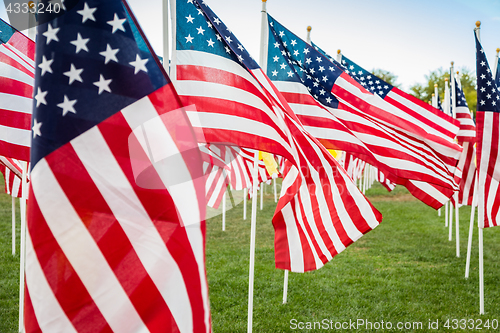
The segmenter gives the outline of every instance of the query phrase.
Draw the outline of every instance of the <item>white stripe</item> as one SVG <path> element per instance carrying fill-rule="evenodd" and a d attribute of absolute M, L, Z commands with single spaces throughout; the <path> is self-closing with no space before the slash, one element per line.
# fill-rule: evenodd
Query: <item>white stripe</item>
<path fill-rule="evenodd" d="M 206 327 L 209 327 L 208 285 L 205 274 L 204 239 L 200 226 L 200 221 L 204 220 L 197 204 L 193 204 L 193 199 L 197 197 L 196 189 L 190 180 L 176 185 L 168 186 L 169 192 L 185 226 L 189 241 L 198 265 L 198 271 L 201 284 L 201 288 L 205 311 L 205 321 Z M 185 112 L 182 110 L 171 111 L 160 116 L 151 101 L 146 97 L 123 109 L 122 113 L 127 122 L 132 129 L 135 129 L 147 122 L 154 121 L 162 122 L 169 121 L 169 114 L 174 118 L 177 112 Z M 174 164 L 178 166 L 175 173 L 168 169 L 159 165 L 154 165 L 156 170 L 164 184 L 171 184 L 175 181 L 175 177 L 179 176 L 186 180 L 191 176 L 185 174 L 188 168 L 182 158 L 176 158 Z M 163 144 L 163 149 L 167 149 L 170 151 L 164 155 L 169 156 L 175 155 L 180 157 L 179 152 L 172 138 L 167 130 L 164 126 L 153 126 L 151 127 L 158 131 L 155 135 Z M 172 311 L 172 306 L 177 307 L 175 300 L 174 303 L 167 303 Z M 147 151 L 146 143 L 141 141 L 144 151 Z M 190 201 L 185 199 L 190 197 Z"/>
<path fill-rule="evenodd" d="M 31 129 L 29 130 L 19 129 L 7 126 L 0 125 L 0 141 L 7 142 L 19 146 L 30 147 L 31 139 Z"/>
<path fill-rule="evenodd" d="M 33 97 L 26 97 L 5 93 L 0 93 L 0 109 L 1 109 L 28 114 L 32 114 L 33 101 Z"/>
<path fill-rule="evenodd" d="M 491 180 L 489 188 L 487 188 L 487 195 L 485 204 L 487 217 L 491 226 L 495 225 L 499 222 L 493 214 L 493 207 L 495 203 L 496 203 L 498 199 L 496 195 L 499 186 L 499 182 L 495 179 L 491 177 Z"/>
<path fill-rule="evenodd" d="M 66 333 L 77 332 L 58 302 L 51 287 L 47 281 L 46 277 L 41 267 L 32 243 L 30 232 L 26 232 L 26 269 L 25 273 L 26 277 L 26 284 L 30 297 L 36 319 L 40 328 L 41 332 L 64 332 Z"/>
<path fill-rule="evenodd" d="M 31 185 L 41 212 L 54 237 L 103 316 L 113 330 L 119 332 L 146 332 L 147 329 L 123 289 L 99 248 L 58 183 L 45 159 L 41 159 L 36 165 L 32 172 Z M 97 170 L 102 170 L 103 164 L 99 163 Z M 85 149 L 92 150 L 87 145 Z"/>
<path fill-rule="evenodd" d="M 438 190 L 434 187 L 428 183 L 419 181 L 416 181 L 410 180 L 410 184 L 411 183 L 416 187 L 430 196 L 442 204 L 444 204 L 449 201 L 449 198 L 445 196 L 442 192 Z"/>
<path fill-rule="evenodd" d="M 241 132 L 253 135 L 267 138 L 276 142 L 288 149 L 289 146 L 277 132 L 274 128 L 266 124 L 250 119 L 243 118 L 238 116 L 229 115 L 207 112 L 195 112 L 190 111 L 186 112 L 193 127 L 206 128 Z"/>
<path fill-rule="evenodd" d="M 17 81 L 22 82 L 32 87 L 34 86 L 34 77 L 31 76 L 24 72 L 5 63 L 1 62 L 0 63 L 0 76 Z"/>
<path fill-rule="evenodd" d="M 2 49 L 2 52 L 9 56 L 27 69 L 34 73 L 35 61 L 16 48 L 11 45 L 7 43 L 5 44 L 6 43 L 2 44 L 2 45 L 5 51 L 5 53 Z"/>

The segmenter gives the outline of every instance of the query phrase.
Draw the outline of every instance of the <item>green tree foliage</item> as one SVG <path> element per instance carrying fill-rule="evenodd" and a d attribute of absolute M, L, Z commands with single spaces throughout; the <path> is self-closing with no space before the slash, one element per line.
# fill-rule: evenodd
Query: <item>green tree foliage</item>
<path fill-rule="evenodd" d="M 395 81 L 397 81 L 397 76 L 388 71 L 387 71 L 380 69 L 374 69 L 373 68 L 372 73 L 384 81 L 388 83 L 393 86 L 399 87 L 399 84 Z"/>
<path fill-rule="evenodd" d="M 411 87 L 410 88 L 410 93 L 414 96 L 426 102 L 431 101 L 434 90 L 434 85 L 438 84 L 438 93 L 442 102 L 444 99 L 444 95 L 445 79 L 450 77 L 449 71 L 442 68 L 440 68 L 431 72 L 425 76 L 427 83 L 425 84 L 417 84 Z M 461 68 L 459 71 L 460 79 L 462 88 L 470 110 L 472 110 L 475 114 L 477 101 L 476 98 L 476 77 L 468 68 Z"/>

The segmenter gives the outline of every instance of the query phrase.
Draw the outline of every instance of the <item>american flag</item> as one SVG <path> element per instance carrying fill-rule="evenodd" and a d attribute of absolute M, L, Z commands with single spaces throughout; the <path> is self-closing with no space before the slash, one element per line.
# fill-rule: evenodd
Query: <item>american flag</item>
<path fill-rule="evenodd" d="M 3 174 L 5 183 L 5 193 L 18 198 L 22 197 L 22 166 L 21 161 L 14 159 L 0 156 L 0 172 Z M 29 178 L 26 179 L 29 181 Z"/>
<path fill-rule="evenodd" d="M 125 2 L 117 0 L 88 0 L 79 2 L 73 8 L 57 18 L 39 26 L 36 56 L 35 102 L 31 156 L 32 163 L 26 244 L 26 263 L 25 332 L 210 332 L 211 328 L 205 263 L 204 182 L 201 157 L 193 132 L 174 89 Z"/>
<path fill-rule="evenodd" d="M 476 127 L 471 115 L 470 111 L 460 84 L 459 77 L 454 77 L 455 93 L 455 109 L 456 117 L 460 122 L 460 129 L 457 135 L 458 142 L 462 145 L 463 149 L 458 165 L 458 169 L 462 170 L 462 177 L 459 186 L 458 200 L 459 204 L 468 205 L 472 205 L 473 197 L 473 192 L 475 187 L 476 165 L 476 151 L 474 146 L 476 135 Z"/>
<path fill-rule="evenodd" d="M 233 145 L 281 155 L 286 158 L 283 186 L 273 221 L 275 229 L 275 256 L 277 268 L 300 272 L 318 269 L 353 242 L 378 225 L 382 217 L 355 186 L 345 172 L 326 149 L 305 130 L 281 95 L 234 35 L 203 1 L 192 0 L 175 2 L 176 48 L 171 74 L 176 72 L 175 83 L 184 104 L 195 104 L 197 112 L 189 112 L 190 119 L 194 126 L 202 128 L 206 142 Z"/>
<path fill-rule="evenodd" d="M 453 176 L 461 148 L 446 135 L 428 134 L 438 132 L 418 120 L 410 122 L 410 115 L 374 96 L 351 78 L 338 63 L 330 61 L 314 48 L 307 44 L 268 15 L 270 28 L 268 62 L 268 74 L 289 102 L 309 131 L 328 147 L 333 146 L 356 155 L 360 158 L 382 170 L 395 182 L 403 185 L 409 182 L 416 183 L 410 187 L 417 191 L 422 187 L 445 188 L 457 188 Z M 439 203 L 426 201 L 424 202 L 437 209 L 447 201 L 447 197 Z M 364 84 L 372 87 L 378 81 L 374 79 Z M 458 131 L 453 124 L 447 124 L 450 129 Z M 363 72 L 368 80 L 372 78 L 369 73 Z M 443 123 L 454 119 L 447 117 Z M 433 185 L 423 185 L 424 181 Z M 417 194 L 419 198 L 427 197 Z M 412 125 L 419 122 L 419 126 Z M 453 192 L 449 191 L 450 197 Z"/>
<path fill-rule="evenodd" d="M 32 105 L 35 65 L 34 59 L 35 53 L 35 43 L 27 37 L 0 19 L 0 140 L 0 155 L 25 161 L 29 161 L 30 153 L 31 127 L 31 121 Z"/>
<path fill-rule="evenodd" d="M 477 98 L 476 128 L 477 146 L 478 192 L 478 215 L 485 218 L 480 218 L 480 227 L 488 227 L 500 225 L 500 188 L 499 184 L 500 178 L 500 155 L 498 154 L 500 137 L 500 92 L 493 78 L 484 50 L 475 33 L 476 51 Z"/>

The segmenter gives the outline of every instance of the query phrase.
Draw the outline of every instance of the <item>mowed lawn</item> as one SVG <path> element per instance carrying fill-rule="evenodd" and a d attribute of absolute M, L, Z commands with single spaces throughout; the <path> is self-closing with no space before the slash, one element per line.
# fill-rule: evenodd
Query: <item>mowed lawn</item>
<path fill-rule="evenodd" d="M 264 210 L 258 210 L 256 245 L 254 311 L 254 332 L 324 331 L 344 327 L 343 331 L 391 331 L 418 332 L 473 331 L 472 327 L 488 331 L 499 331 L 500 314 L 500 228 L 485 229 L 484 235 L 485 291 L 485 315 L 479 316 L 477 227 L 474 232 L 470 279 L 464 278 L 470 207 L 460 208 L 460 235 L 461 257 L 457 258 L 455 252 L 455 238 L 448 242 L 448 229 L 444 227 L 444 211 L 440 218 L 436 211 L 415 200 L 401 186 L 390 194 L 378 184 L 366 192 L 370 200 L 384 214 L 383 222 L 319 270 L 302 274 L 292 272 L 289 277 L 288 304 L 282 304 L 284 272 L 274 268 L 274 232 L 271 220 L 275 209 L 271 185 L 265 188 Z M 247 220 L 243 220 L 242 202 L 227 212 L 226 231 L 221 231 L 221 216 L 215 216 L 207 221 L 206 257 L 213 327 L 214 332 L 246 332 L 247 322 L 249 252 L 250 236 L 250 202 L 248 202 Z M 17 332 L 18 319 L 19 249 L 19 222 L 17 226 L 17 251 L 14 257 L 11 253 L 11 197 L 1 194 L 0 199 L 0 333 Z"/>

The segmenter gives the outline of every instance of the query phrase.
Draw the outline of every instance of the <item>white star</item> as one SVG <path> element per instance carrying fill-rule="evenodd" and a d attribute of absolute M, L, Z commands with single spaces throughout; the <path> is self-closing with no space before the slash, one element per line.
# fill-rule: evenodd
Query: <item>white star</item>
<path fill-rule="evenodd" d="M 294 56 L 298 56 L 299 55 L 299 51 L 297 50 L 294 51 Z"/>
<path fill-rule="evenodd" d="M 35 137 L 37 136 L 41 136 L 41 130 L 42 122 L 37 122 L 36 118 L 35 120 L 34 118 L 34 123 L 32 128 L 33 134 L 33 139 L 37 138 Z"/>
<path fill-rule="evenodd" d="M 188 23 L 193 23 L 194 18 L 190 15 L 187 17 L 186 16 L 187 22 Z"/>
<path fill-rule="evenodd" d="M 218 41 L 222 41 L 222 37 L 218 34 L 216 34 L 216 37 Z"/>
<path fill-rule="evenodd" d="M 280 61 L 279 60 L 279 58 L 280 57 L 277 56 L 273 57 L 273 61 L 276 62 Z"/>
<path fill-rule="evenodd" d="M 286 40 L 285 42 L 284 40 L 283 45 L 286 49 L 287 45 Z"/>
<path fill-rule="evenodd" d="M 279 43 L 277 42 L 275 42 L 274 45 L 275 48 L 279 48 Z"/>
<path fill-rule="evenodd" d="M 291 70 L 287 73 L 288 75 L 288 77 L 292 77 L 293 76 L 293 72 Z"/>
<path fill-rule="evenodd" d="M 303 52 L 303 53 L 307 55 L 310 51 L 309 49 L 305 48 Z"/>
<path fill-rule="evenodd" d="M 323 95 L 327 92 L 323 89 L 320 90 L 320 95 Z"/>
<path fill-rule="evenodd" d="M 480 64 L 481 66 L 485 66 L 485 62 L 483 60 Z"/>
<path fill-rule="evenodd" d="M 485 92 L 486 89 L 483 87 L 481 87 L 480 90 L 481 92 Z"/>
<path fill-rule="evenodd" d="M 491 97 L 490 93 L 489 95 L 488 93 L 486 97 L 488 98 L 486 99 L 488 99 L 492 98 Z"/>
<path fill-rule="evenodd" d="M 119 49 L 112 49 L 109 44 L 107 44 L 106 51 L 100 52 L 99 54 L 105 57 L 105 64 L 112 60 L 116 62 L 118 62 L 117 58 L 116 57 L 117 52 L 119 52 Z"/>
<path fill-rule="evenodd" d="M 284 31 L 280 31 L 279 34 L 280 37 L 283 37 L 284 35 Z"/>
<path fill-rule="evenodd" d="M 334 67 L 330 66 L 329 69 L 330 71 L 334 71 L 335 70 Z"/>
<path fill-rule="evenodd" d="M 209 46 L 214 47 L 214 43 L 216 42 L 212 41 L 212 39 L 208 40 L 207 39 L 208 45 Z"/>
<path fill-rule="evenodd" d="M 214 17 L 214 21 L 218 26 L 221 22 L 219 19 L 219 18 Z"/>
<path fill-rule="evenodd" d="M 129 63 L 135 68 L 134 73 L 135 74 L 136 74 L 140 71 L 148 72 L 148 71 L 145 65 L 148 61 L 150 59 L 141 59 L 139 55 L 137 53 L 136 58 L 136 60 Z"/>
<path fill-rule="evenodd" d="M 213 27 L 210 21 L 207 21 L 207 26 L 212 29 L 213 29 Z"/>
<path fill-rule="evenodd" d="M 275 69 L 272 73 L 272 76 L 277 76 L 278 74 L 278 73 Z"/>
<path fill-rule="evenodd" d="M 64 96 L 64 101 L 61 103 L 57 104 L 57 106 L 63 109 L 62 114 L 64 116 L 69 112 L 76 114 L 76 112 L 74 108 L 74 104 L 78 101 L 76 100 L 69 100 L 67 96 L 65 94 Z"/>
<path fill-rule="evenodd" d="M 310 64 L 312 61 L 310 58 L 306 58 L 306 64 Z"/>
<path fill-rule="evenodd" d="M 320 66 L 319 69 L 320 72 L 322 72 L 326 69 L 322 66 Z"/>
<path fill-rule="evenodd" d="M 232 41 L 230 37 L 231 36 L 228 36 L 225 38 L 228 43 L 231 43 Z"/>
<path fill-rule="evenodd" d="M 281 69 L 286 69 L 286 65 L 287 64 L 283 63 L 280 65 Z"/>
<path fill-rule="evenodd" d="M 317 57 L 316 60 L 317 62 L 321 63 L 322 61 L 321 57 Z"/>
<path fill-rule="evenodd" d="M 311 68 L 310 71 L 310 73 L 314 75 L 315 71 L 314 68 Z"/>
<path fill-rule="evenodd" d="M 192 41 L 194 38 L 190 36 L 190 33 L 186 38 L 185 36 L 186 40 L 186 43 L 192 43 Z"/>
<path fill-rule="evenodd" d="M 327 82 L 328 80 L 327 76 L 323 76 L 322 81 Z"/>
<path fill-rule="evenodd" d="M 237 45 L 239 46 L 237 46 L 240 51 L 244 51 L 244 47 L 240 44 Z"/>
<path fill-rule="evenodd" d="M 115 12 L 114 17 L 114 19 L 110 21 L 107 21 L 107 25 L 108 24 L 112 26 L 112 32 L 113 34 L 118 30 L 125 32 L 125 27 L 124 29 L 123 25 L 126 20 L 127 19 L 119 19 L 119 18 Z"/>
<path fill-rule="evenodd" d="M 296 40 L 292 40 L 291 43 L 292 46 L 295 46 L 297 44 Z"/>
<path fill-rule="evenodd" d="M 326 99 L 327 103 L 331 103 L 332 99 L 329 97 L 327 98 Z"/>
<path fill-rule="evenodd" d="M 47 45 L 53 40 L 57 42 L 59 41 L 57 34 L 60 29 L 61 28 L 55 28 L 54 30 L 49 22 L 48 26 L 47 31 L 42 34 L 46 37 L 46 43 Z"/>
<path fill-rule="evenodd" d="M 42 69 L 41 73 L 42 77 L 46 72 L 53 73 L 51 67 L 52 62 L 53 64 L 53 59 L 49 60 L 47 60 L 45 56 L 42 56 L 42 62 L 37 66 Z"/>
<path fill-rule="evenodd" d="M 38 107 L 42 104 L 47 105 L 47 103 L 45 99 L 45 95 L 46 96 L 48 92 L 46 92 L 48 91 L 42 92 L 40 87 L 38 87 L 37 93 L 34 97 L 37 102 L 36 105 Z"/>
<path fill-rule="evenodd" d="M 202 34 L 202 36 L 205 30 L 200 26 L 199 28 L 195 28 L 198 30 L 198 34 Z"/>
<path fill-rule="evenodd" d="M 79 75 L 83 72 L 83 68 L 81 69 L 76 69 L 74 65 L 72 63 L 69 71 L 62 73 L 69 78 L 69 84 L 71 85 L 75 80 L 81 82 L 83 82 L 81 76 Z"/>
<path fill-rule="evenodd" d="M 112 80 L 111 79 L 107 80 L 106 81 L 101 73 L 99 81 L 92 83 L 99 88 L 98 94 L 100 95 L 103 91 L 106 91 L 111 93 L 109 86 Z"/>
<path fill-rule="evenodd" d="M 243 62 L 243 56 L 241 55 L 237 55 L 239 61 L 242 62 Z"/>
<path fill-rule="evenodd" d="M 203 15 L 203 11 L 201 9 L 197 9 L 198 13 L 198 15 Z M 191 2 L 192 4 L 192 0 L 190 0 Z"/>
<path fill-rule="evenodd" d="M 86 45 L 88 43 L 89 39 L 90 38 L 83 39 L 79 32 L 77 35 L 77 39 L 73 41 L 69 42 L 72 44 L 76 46 L 76 48 L 75 53 L 79 53 L 80 50 L 84 50 L 84 51 L 88 52 L 88 49 Z"/>
<path fill-rule="evenodd" d="M 480 102 L 481 105 L 484 105 L 485 103 L 484 99 L 483 101 L 482 99 Z"/>
<path fill-rule="evenodd" d="M 481 79 L 485 79 L 487 77 L 483 74 L 479 77 L 481 77 Z"/>
<path fill-rule="evenodd" d="M 316 82 L 314 82 L 313 85 L 314 87 L 318 87 L 320 85 Z"/>
<path fill-rule="evenodd" d="M 230 50 L 229 46 L 226 45 L 224 48 L 225 51 L 226 49 L 226 53 L 231 53 L 231 48 Z"/>
<path fill-rule="evenodd" d="M 82 15 L 82 23 L 84 23 L 89 19 L 93 21 L 95 21 L 95 18 L 93 14 L 97 9 L 98 8 L 89 8 L 87 4 L 87 2 L 85 2 L 84 7 L 85 8 L 76 12 L 81 15 Z"/>

